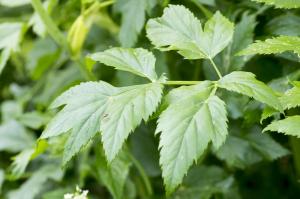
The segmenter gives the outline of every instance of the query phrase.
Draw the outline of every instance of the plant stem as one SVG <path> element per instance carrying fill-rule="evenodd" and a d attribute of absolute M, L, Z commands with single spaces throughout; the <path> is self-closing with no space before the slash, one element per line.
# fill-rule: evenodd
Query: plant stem
<path fill-rule="evenodd" d="M 208 20 L 210 18 L 214 15 L 200 3 L 196 2 L 194 2 L 197 6 L 203 13 Z"/>
<path fill-rule="evenodd" d="M 50 35 L 58 44 L 63 46 L 64 48 L 69 49 L 68 44 L 64 36 L 60 31 L 54 22 L 44 8 L 40 0 L 31 0 L 31 3 L 35 11 L 36 11 L 46 27 L 47 30 Z"/>
<path fill-rule="evenodd" d="M 151 183 L 148 177 L 140 163 L 138 161 L 132 154 L 128 153 L 129 156 L 134 165 L 138 171 L 145 185 L 145 187 L 147 191 L 149 196 L 150 196 L 154 193 L 153 192 L 152 188 Z"/>
<path fill-rule="evenodd" d="M 167 81 L 162 84 L 167 85 L 193 85 L 198 84 L 203 81 Z"/>
<path fill-rule="evenodd" d="M 31 3 L 34 9 L 37 13 L 41 19 L 45 26 L 47 31 L 51 37 L 55 40 L 57 44 L 62 46 L 71 56 L 72 54 L 70 48 L 66 39 L 64 35 L 59 29 L 51 18 L 50 16 L 44 8 L 43 5 L 40 0 L 31 0 Z M 82 73 L 86 80 L 94 80 L 96 79 L 93 74 L 89 71 L 88 71 L 83 62 L 79 59 L 73 59 L 74 63 L 75 61 L 79 67 L 81 73 Z"/>
<path fill-rule="evenodd" d="M 90 14 L 95 11 L 100 10 L 98 9 L 103 8 L 111 5 L 116 2 L 114 1 L 116 0 L 107 0 L 109 1 L 100 2 L 102 3 L 96 2 L 87 9 L 84 13 L 85 17 L 86 16 Z"/>
<path fill-rule="evenodd" d="M 222 77 L 222 76 L 216 65 L 212 59 L 210 57 L 209 59 L 217 74 L 220 80 Z"/>

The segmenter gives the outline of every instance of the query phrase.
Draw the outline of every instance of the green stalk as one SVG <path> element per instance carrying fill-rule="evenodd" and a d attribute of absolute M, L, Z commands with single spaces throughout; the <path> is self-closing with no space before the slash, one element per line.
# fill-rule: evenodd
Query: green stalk
<path fill-rule="evenodd" d="M 154 193 L 153 192 L 150 180 L 149 179 L 141 164 L 138 161 L 132 154 L 128 153 L 129 156 L 134 165 L 138 171 L 140 175 L 142 180 L 143 180 L 146 190 L 147 191 L 149 196 L 150 196 Z"/>
<path fill-rule="evenodd" d="M 196 2 L 194 2 L 197 6 L 203 13 L 208 20 L 210 18 L 214 15 L 200 3 Z"/>
<path fill-rule="evenodd" d="M 64 36 L 60 31 L 54 22 L 44 8 L 40 0 L 31 0 L 31 3 L 35 11 L 36 11 L 46 27 L 46 29 L 50 35 L 58 44 L 63 46 L 64 48 L 69 49 L 68 44 Z"/>
<path fill-rule="evenodd" d="M 167 81 L 162 84 L 166 85 L 193 85 L 201 83 L 201 81 Z"/>
<path fill-rule="evenodd" d="M 31 0 L 31 3 L 34 9 L 37 13 L 43 22 L 45 26 L 47 31 L 51 37 L 55 40 L 57 44 L 61 46 L 66 50 L 67 50 L 70 55 L 72 54 L 70 48 L 66 39 L 64 35 L 59 29 L 51 18 L 50 16 L 44 8 L 40 0 Z M 86 69 L 85 65 L 83 63 L 80 59 L 73 59 L 74 63 L 75 61 L 79 67 L 80 72 L 82 73 L 86 80 L 94 80 L 96 79 L 92 73 Z"/>
<path fill-rule="evenodd" d="M 297 178 L 299 179 L 300 177 L 300 153 L 299 155 L 300 147 L 300 140 L 299 138 L 291 137 L 290 136 L 290 141 L 293 153 L 292 152 L 293 157 L 294 165 L 296 173 Z"/>
<path fill-rule="evenodd" d="M 114 2 L 115 4 L 115 0 L 107 0 L 109 1 L 100 2 L 102 3 L 96 2 L 92 5 L 85 11 L 84 12 L 84 16 L 87 16 L 96 11 L 102 8 L 112 5 Z"/>
<path fill-rule="evenodd" d="M 210 57 L 209 59 L 217 74 L 220 80 L 222 77 L 222 76 L 216 65 L 212 59 Z"/>

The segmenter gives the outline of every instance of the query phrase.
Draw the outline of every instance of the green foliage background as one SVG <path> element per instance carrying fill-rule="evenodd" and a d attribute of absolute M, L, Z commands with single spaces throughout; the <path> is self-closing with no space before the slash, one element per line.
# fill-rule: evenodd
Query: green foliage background
<path fill-rule="evenodd" d="M 17 199 L 62 199 L 66 193 L 73 193 L 76 186 L 89 191 L 88 198 L 143 199 L 171 198 L 175 199 L 242 198 L 298 198 L 300 194 L 300 118 L 299 114 L 300 96 L 299 70 L 300 28 L 300 0 L 99 0 L 0 0 L 0 122 L 0 198 Z M 178 139 L 184 140 L 179 145 Z"/>

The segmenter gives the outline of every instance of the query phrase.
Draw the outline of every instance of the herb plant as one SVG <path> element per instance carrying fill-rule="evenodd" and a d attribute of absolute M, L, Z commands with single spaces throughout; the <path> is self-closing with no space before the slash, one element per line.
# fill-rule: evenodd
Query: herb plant
<path fill-rule="evenodd" d="M 138 198 L 178 198 L 183 199 L 206 198 L 295 198 L 300 192 L 297 179 L 300 174 L 299 138 L 300 120 L 297 109 L 300 104 L 299 61 L 300 49 L 300 17 L 297 9 L 300 5 L 299 0 L 255 0 L 251 1 L 207 0 L 186 0 L 182 1 L 158 0 L 72 0 L 68 1 L 48 0 L 43 2 L 39 0 L 0 0 L 0 83 L 1 113 L 0 140 L 0 194 L 9 199 L 93 198 L 133 199 Z M 287 182 L 289 189 L 283 186 L 283 182 Z"/>

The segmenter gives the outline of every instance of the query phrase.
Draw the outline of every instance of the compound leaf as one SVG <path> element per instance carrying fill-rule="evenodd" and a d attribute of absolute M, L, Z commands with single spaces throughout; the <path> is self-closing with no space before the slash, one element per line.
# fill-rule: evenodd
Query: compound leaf
<path fill-rule="evenodd" d="M 299 0 L 251 0 L 254 1 L 267 4 L 269 5 L 273 5 L 277 8 L 284 8 L 289 9 L 294 8 L 298 8 L 300 7 L 300 3 Z"/>
<path fill-rule="evenodd" d="M 54 117 L 42 134 L 41 138 L 47 138 L 60 135 L 72 129 L 71 135 L 68 139 L 64 153 L 64 164 L 68 162 L 73 156 L 95 136 L 97 132 L 101 132 L 105 152 L 109 161 L 112 161 L 121 148 L 123 143 L 128 136 L 142 120 L 147 120 L 150 115 L 154 112 L 160 100 L 162 92 L 162 86 L 157 83 L 117 88 L 105 82 L 87 82 L 74 87 L 65 92 L 54 101 L 52 105 L 53 108 L 65 105 L 63 109 Z"/>
<path fill-rule="evenodd" d="M 160 141 L 159 145 L 161 149 L 160 154 L 160 163 L 162 167 L 162 173 L 168 194 L 170 193 L 181 183 L 182 179 L 193 162 L 197 160 L 205 150 L 209 142 L 212 141 L 214 147 L 217 148 L 224 142 L 227 134 L 227 116 L 224 102 L 216 96 L 209 96 L 213 88 L 212 83 L 204 82 L 207 88 L 200 84 L 195 86 L 183 87 L 174 90 L 170 92 L 169 96 L 175 95 L 182 90 L 185 90 L 188 95 L 175 100 L 171 100 L 169 106 L 161 115 L 158 122 L 156 133 L 161 132 Z M 168 97 L 171 99 L 175 97 Z"/>
<path fill-rule="evenodd" d="M 273 90 L 262 82 L 256 79 L 254 74 L 249 72 L 236 71 L 229 74 L 220 79 L 218 83 L 218 86 L 222 88 L 249 96 L 278 110 L 282 110 L 281 104 L 278 98 Z"/>
<path fill-rule="evenodd" d="M 291 51 L 299 55 L 300 55 L 300 38 L 295 36 L 281 36 L 270 39 L 268 39 L 264 41 L 257 41 L 249 46 L 245 49 L 238 53 L 238 55 L 243 55 L 262 54 L 275 54 L 282 53 L 286 51 Z"/>
<path fill-rule="evenodd" d="M 153 81 L 157 80 L 157 75 L 155 71 L 155 63 L 156 59 L 152 53 L 146 50 L 141 48 L 133 49 L 127 48 L 129 49 L 123 48 L 113 48 L 102 52 L 100 52 L 92 54 L 91 57 L 93 60 L 98 61 L 106 65 L 111 66 L 119 70 L 127 71 L 140 76 L 145 77 Z"/>
<path fill-rule="evenodd" d="M 211 59 L 224 49 L 228 45 L 231 40 L 233 35 L 234 25 L 219 12 L 216 12 L 212 18 L 207 21 L 203 30 L 200 22 L 193 14 L 193 13 L 183 6 L 175 5 L 171 5 L 165 9 L 162 17 L 149 20 L 147 24 L 147 36 L 156 47 L 165 50 L 175 50 L 186 58 L 189 59 L 203 59 L 201 58 Z"/>
<path fill-rule="evenodd" d="M 300 130 L 299 132 L 300 126 L 300 116 L 296 116 L 298 115 L 294 116 L 288 117 L 282 120 L 272 122 L 271 124 L 266 127 L 263 131 L 274 131 L 288 135 L 295 136 L 299 138 L 300 138 Z"/>

